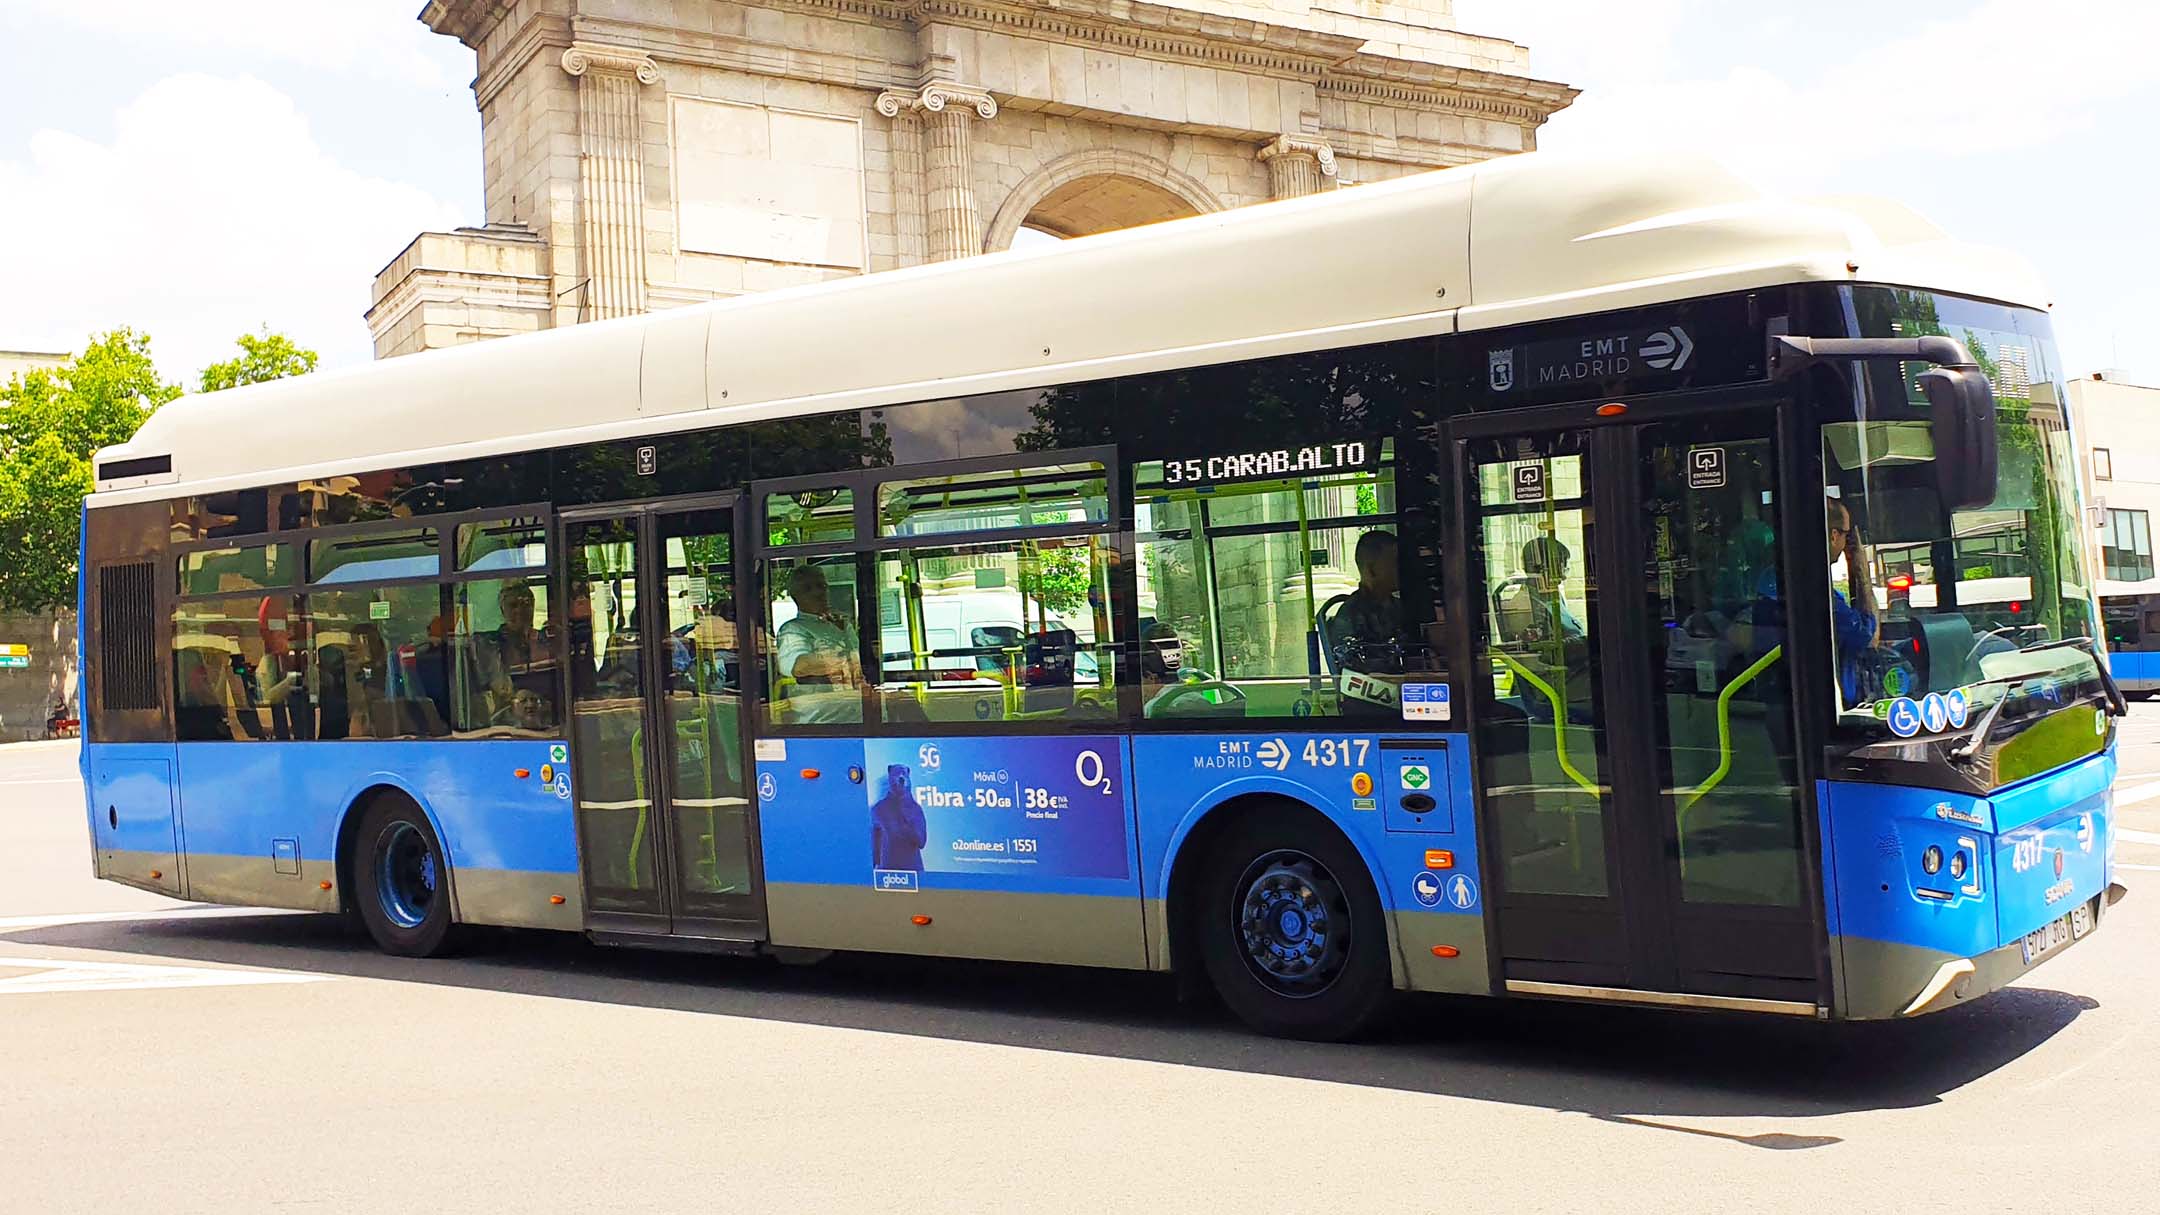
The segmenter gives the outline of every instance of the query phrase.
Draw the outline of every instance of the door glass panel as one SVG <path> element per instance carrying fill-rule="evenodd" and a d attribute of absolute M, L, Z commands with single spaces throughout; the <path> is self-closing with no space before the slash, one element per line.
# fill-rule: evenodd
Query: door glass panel
<path fill-rule="evenodd" d="M 1802 890 L 1794 740 L 1776 511 L 1774 443 L 1769 437 L 1734 438 L 1733 423 L 1698 419 L 1648 425 L 1641 430 L 1643 517 L 1641 582 L 1646 599 L 1652 666 L 1659 688 L 1654 720 L 1659 787 L 1677 839 L 1681 898 L 1687 902 L 1798 906 Z"/>
<path fill-rule="evenodd" d="M 661 695 L 671 778 L 669 795 L 680 910 L 686 914 L 735 918 L 745 914 L 745 902 L 754 892 L 742 743 L 742 651 L 739 645 L 731 512 L 712 510 L 659 517 L 656 538 L 665 563 L 660 573 L 666 621 L 664 679 Z"/>
<path fill-rule="evenodd" d="M 1570 431 L 1533 438 L 1475 441 L 1471 446 L 1477 494 L 1468 565 L 1478 619 L 1474 627 L 1485 654 L 1474 668 L 1481 698 L 1478 730 L 1486 797 L 1497 825 L 1506 893 L 1600 897 L 1607 895 L 1606 820 L 1610 807 L 1606 736 L 1595 655 L 1598 586 L 1588 559 L 1594 529 L 1587 433 Z"/>
<path fill-rule="evenodd" d="M 654 801 L 644 758 L 644 738 L 648 723 L 644 698 L 644 663 L 639 627 L 635 519 L 611 519 L 568 525 L 568 608 L 577 797 L 590 907 L 594 910 L 661 914 L 665 911 L 657 879 Z"/>

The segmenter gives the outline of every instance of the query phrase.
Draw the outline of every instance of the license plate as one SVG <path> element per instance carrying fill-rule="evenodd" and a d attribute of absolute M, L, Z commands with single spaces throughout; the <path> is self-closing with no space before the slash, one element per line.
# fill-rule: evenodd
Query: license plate
<path fill-rule="evenodd" d="M 2022 943 L 2023 962 L 2028 966 L 2052 952 L 2088 934 L 2093 924 L 2091 904 L 2080 904 L 2068 914 L 2026 935 Z"/>

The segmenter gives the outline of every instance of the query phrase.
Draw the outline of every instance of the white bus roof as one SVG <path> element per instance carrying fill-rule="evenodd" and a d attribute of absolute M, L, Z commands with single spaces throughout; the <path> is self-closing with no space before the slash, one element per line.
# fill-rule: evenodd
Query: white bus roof
<path fill-rule="evenodd" d="M 131 442 L 99 452 L 97 463 L 170 456 L 170 472 L 99 480 L 92 506 L 756 420 L 1091 380 L 1140 372 L 1580 315 L 1725 292 L 1807 282 L 1884 282 L 2043 308 L 2049 303 L 2030 268 L 2012 255 L 1958 244 L 1909 210 L 1881 200 L 1796 200 L 1767 195 L 1705 159 L 1686 157 L 1579 158 L 1535 153 L 1030 249 L 905 269 L 488 342 L 174 401 L 153 415 Z"/>

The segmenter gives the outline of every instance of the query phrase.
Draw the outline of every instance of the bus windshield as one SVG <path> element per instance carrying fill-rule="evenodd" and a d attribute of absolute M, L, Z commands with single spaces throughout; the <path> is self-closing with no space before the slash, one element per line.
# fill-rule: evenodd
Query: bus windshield
<path fill-rule="evenodd" d="M 1849 725 L 1883 722 L 1899 735 L 1961 727 L 1967 713 L 2000 717 L 2006 726 L 2045 716 L 2054 709 L 2101 693 L 2091 589 L 2079 536 L 2075 468 L 2059 370 L 2045 317 L 1943 296 L 1897 291 L 1858 291 L 1855 307 L 1864 336 L 1948 335 L 1964 343 L 1996 387 L 2000 470 L 1997 497 L 1984 508 L 1947 512 L 1937 487 L 1932 427 L 1917 379 L 1923 364 L 1859 366 L 1858 406 L 1849 418 L 1829 418 L 1822 425 L 1825 532 L 1831 569 L 1831 622 L 1841 720 Z M 1897 702 L 1961 690 L 1946 721 L 1927 721 Z"/>

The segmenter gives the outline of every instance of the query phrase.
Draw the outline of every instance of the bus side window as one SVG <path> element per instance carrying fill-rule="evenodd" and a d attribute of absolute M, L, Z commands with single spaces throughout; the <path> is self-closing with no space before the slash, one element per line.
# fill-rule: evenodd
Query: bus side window
<path fill-rule="evenodd" d="M 1352 718 L 1399 721 L 1401 683 L 1430 670 L 1439 621 L 1411 620 L 1402 592 L 1404 584 L 1428 582 L 1399 531 L 1392 441 L 1370 441 L 1368 460 L 1316 471 L 1238 476 L 1244 469 L 1269 467 L 1244 457 L 1144 463 L 1134 470 L 1144 705 L 1149 718 Z"/>
<path fill-rule="evenodd" d="M 767 561 L 765 589 L 766 628 L 759 633 L 766 679 L 767 720 L 774 725 L 859 724 L 863 719 L 859 630 L 856 621 L 855 559 L 850 555 L 776 559 Z"/>

